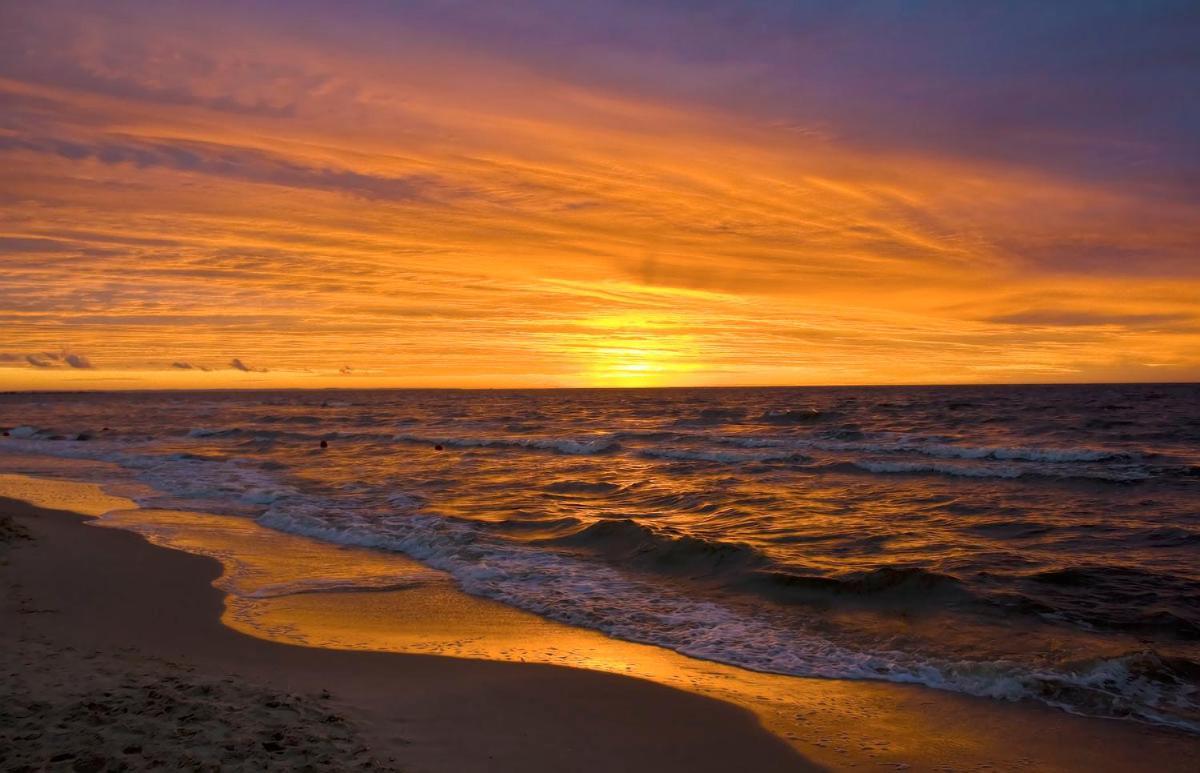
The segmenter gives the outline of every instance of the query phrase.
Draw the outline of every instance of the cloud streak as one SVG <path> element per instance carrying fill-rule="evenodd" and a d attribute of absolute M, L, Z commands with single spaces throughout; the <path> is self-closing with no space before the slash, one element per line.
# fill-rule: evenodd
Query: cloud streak
<path fill-rule="evenodd" d="M 887 4 L 597 2 L 584 8 L 533 0 L 502 3 L 341 4 L 338 25 L 323 24 L 327 3 L 85 4 L 65 2 L 7 7 L 0 51 L 0 206 L 0 322 L 11 357 L 0 357 L 4 386 L 96 383 L 127 372 L 130 383 L 182 385 L 255 384 L 324 386 L 352 373 L 355 384 L 465 386 L 708 383 L 824 383 L 1146 378 L 1149 371 L 1200 379 L 1196 117 L 1184 109 L 1197 68 L 1193 18 L 1172 3 L 1134 4 L 1102 12 L 1088 2 L 1057 11 L 1017 3 L 984 11 L 926 5 L 899 13 Z"/>
<path fill-rule="evenodd" d="M 365 174 L 346 169 L 310 167 L 277 155 L 249 148 L 217 145 L 213 143 L 119 139 L 92 144 L 50 137 L 0 137 L 0 151 L 23 151 L 36 154 L 50 154 L 72 161 L 92 160 L 109 165 L 129 165 L 141 169 L 158 167 L 179 171 L 221 176 L 252 183 L 333 192 L 366 198 L 405 202 L 421 201 L 435 196 L 453 193 L 433 175 L 414 175 L 393 177 Z"/>

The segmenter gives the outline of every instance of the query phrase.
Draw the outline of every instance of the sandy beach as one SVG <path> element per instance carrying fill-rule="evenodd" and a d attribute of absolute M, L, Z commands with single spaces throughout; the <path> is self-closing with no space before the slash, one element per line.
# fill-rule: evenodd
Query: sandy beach
<path fill-rule="evenodd" d="M 804 770 L 807 764 L 787 746 L 759 727 L 751 714 L 727 704 L 642 681 L 584 670 L 427 656 L 346 652 L 282 645 L 243 635 L 221 625 L 222 594 L 211 586 L 222 568 L 213 560 L 155 547 L 128 531 L 88 528 L 79 516 L 4 500 L 3 513 L 14 518 L 4 556 L 2 625 L 5 716 L 1 724 L 4 769 L 109 769 L 186 766 L 246 769 L 276 768 L 442 770 L 731 770 Z"/>

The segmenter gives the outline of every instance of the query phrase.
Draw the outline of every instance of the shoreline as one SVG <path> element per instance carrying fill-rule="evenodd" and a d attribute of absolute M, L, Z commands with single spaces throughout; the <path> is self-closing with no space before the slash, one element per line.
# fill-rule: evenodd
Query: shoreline
<path fill-rule="evenodd" d="M 0 500 L 0 511 L 11 515 L 34 539 L 8 548 L 0 573 L 7 588 L 19 587 L 0 612 L 0 625 L 6 653 L 17 652 L 17 639 L 47 641 L 46 656 L 58 658 L 64 651 L 100 652 L 99 658 L 133 648 L 143 667 L 160 658 L 213 680 L 233 678 L 271 690 L 308 695 L 328 692 L 377 759 L 394 758 L 400 769 L 428 771 L 515 770 L 544 771 L 621 769 L 723 771 L 740 766 L 763 771 L 816 769 L 757 724 L 750 713 L 731 705 L 641 680 L 576 669 L 419 655 L 341 651 L 279 644 L 241 634 L 220 623 L 225 595 L 211 585 L 223 571 L 217 561 L 152 545 L 139 536 L 122 530 L 89 528 L 79 514 L 40 508 L 14 500 Z M 87 682 L 77 663 L 94 669 L 96 657 L 78 661 L 68 680 Z M 48 761 L 61 750 L 49 749 L 43 756 Z"/>
<path fill-rule="evenodd" d="M 1200 763 L 1200 738 L 1123 721 L 1079 718 L 1044 706 L 977 698 L 910 685 L 779 676 L 750 672 L 556 623 L 443 586 L 245 598 L 217 589 L 244 558 L 263 560 L 271 552 L 315 565 L 368 558 L 409 560 L 364 549 L 347 549 L 261 528 L 248 519 L 171 511 L 127 510 L 87 522 L 79 514 L 33 509 L 19 519 L 33 531 L 49 530 L 35 545 L 9 549 L 9 557 L 51 553 L 55 561 L 30 560 L 4 576 L 38 578 L 60 595 L 80 586 L 79 568 L 63 578 L 45 570 L 46 563 L 87 564 L 95 579 L 72 593 L 103 597 L 101 607 L 125 620 L 114 632 L 111 620 L 82 635 L 97 620 L 79 619 L 54 631 L 60 644 L 72 635 L 78 647 L 119 646 L 133 634 L 150 637 L 150 655 L 177 629 L 186 641 L 167 647 L 203 668 L 243 672 L 261 681 L 309 691 L 328 688 L 350 707 L 342 713 L 367 728 L 392 727 L 391 735 L 370 735 L 372 750 L 402 761 L 419 759 L 419 770 L 682 769 L 919 769 L 1127 770 L 1148 765 L 1159 770 L 1194 770 Z M 30 478 L 23 499 L 97 515 L 130 502 L 102 495 L 75 494 L 96 486 Z M 113 592 L 102 565 L 127 575 L 148 553 L 158 554 L 153 604 Z M 351 693 L 318 682 L 319 673 L 344 657 L 358 663 Z M 465 738 L 472 749 L 481 742 L 500 745 L 506 753 L 468 763 L 455 757 Z M 419 685 L 420 696 L 381 696 L 374 674 L 396 671 L 394 692 Z M 547 694 L 560 701 L 516 722 L 511 709 L 546 700 Z M 172 617 L 165 627 L 137 622 L 150 608 Z M 183 530 L 184 538 L 165 539 L 154 518 Z M 656 743 L 688 746 L 696 753 L 653 751 Z M 529 748 L 521 738 L 555 742 L 554 750 Z M 30 505 L 0 500 L 0 512 Z M 621 748 L 593 749 L 596 737 Z M 403 727 L 387 718 L 402 709 Z M 56 616 L 34 615 L 39 625 Z"/>

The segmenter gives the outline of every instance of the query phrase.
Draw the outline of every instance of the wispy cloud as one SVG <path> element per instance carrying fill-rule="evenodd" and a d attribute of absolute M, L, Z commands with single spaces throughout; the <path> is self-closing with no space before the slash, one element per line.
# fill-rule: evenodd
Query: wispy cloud
<path fill-rule="evenodd" d="M 66 366 L 71 369 L 93 369 L 93 365 L 87 356 L 74 352 L 64 350 L 60 352 L 44 351 L 21 354 L 9 352 L 0 353 L 0 362 L 17 363 L 22 363 L 37 369 L 48 369 Z"/>
<path fill-rule="evenodd" d="M 23 151 L 38 154 L 51 154 L 72 161 L 92 160 L 111 165 L 129 165 L 139 169 L 160 168 L 226 177 L 246 182 L 343 193 L 367 198 L 397 201 L 415 201 L 461 194 L 430 173 L 396 176 L 373 175 L 342 168 L 307 166 L 285 157 L 255 149 L 193 141 L 174 141 L 128 138 L 112 138 L 92 143 L 49 137 L 0 137 L 0 151 Z"/>
<path fill-rule="evenodd" d="M 1196 323 L 1200 317 L 1184 313 L 1158 313 L 1124 314 L 1117 312 L 1107 313 L 1091 311 L 1080 311 L 1064 309 L 1031 309 L 1018 312 L 990 317 L 989 321 L 1003 324 L 1060 327 L 1083 327 L 1116 326 L 1135 328 L 1162 327 L 1170 328 L 1179 326 L 1183 323 Z"/>
<path fill-rule="evenodd" d="M 452 15 L 437 3 L 352 3 L 338 25 L 322 24 L 323 4 L 299 16 L 276 4 L 165 4 L 123 0 L 115 5 L 20 4 L 6 13 L 0 84 L 5 113 L 0 139 L 0 323 L 5 381 L 101 378 L 125 370 L 150 383 L 246 383 L 240 373 L 265 373 L 263 383 L 322 385 L 343 374 L 381 383 L 577 385 L 660 371 L 660 383 L 775 383 L 1145 377 L 1139 362 L 1169 362 L 1200 379 L 1200 274 L 1194 117 L 1184 111 L 1197 61 L 1194 19 L 1128 7 L 1100 12 L 1081 2 L 1068 14 L 1015 5 L 983 17 L 963 9 L 862 10 L 800 3 L 761 4 L 737 11 L 599 1 L 583 10 L 543 0 L 468 4 Z M 1082 20 L 1107 33 L 1081 41 L 1070 32 Z M 77 350 L 97 359 L 92 369 L 61 358 Z M 166 367 L 163 341 L 181 358 Z"/>

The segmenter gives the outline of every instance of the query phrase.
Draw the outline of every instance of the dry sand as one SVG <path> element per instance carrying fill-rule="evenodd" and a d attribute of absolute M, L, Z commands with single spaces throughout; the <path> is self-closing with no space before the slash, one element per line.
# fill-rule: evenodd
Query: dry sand
<path fill-rule="evenodd" d="M 414 771 L 802 770 L 808 766 L 791 748 L 761 728 L 750 713 L 728 704 L 640 680 L 578 669 L 425 656 L 325 650 L 279 644 L 243 635 L 221 625 L 222 593 L 211 586 L 222 570 L 217 561 L 153 546 L 130 532 L 86 527 L 79 516 L 0 499 L 0 511 L 16 517 L 3 533 L 29 532 L 33 539 L 9 539 L 0 573 L 5 603 L 0 611 L 1 689 L 0 762 L 5 770 L 35 769 L 94 770 L 134 768 L 323 769 L 392 768 Z"/>

